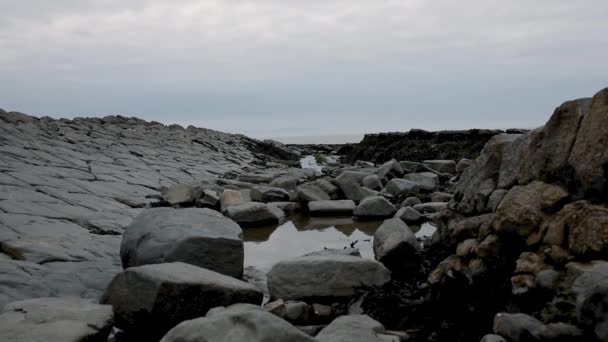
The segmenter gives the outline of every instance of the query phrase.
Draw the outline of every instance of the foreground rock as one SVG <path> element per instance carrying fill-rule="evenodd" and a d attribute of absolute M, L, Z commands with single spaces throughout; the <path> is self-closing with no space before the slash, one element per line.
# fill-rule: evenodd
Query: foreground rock
<path fill-rule="evenodd" d="M 35 298 L 11 303 L 5 306 L 0 316 L 0 339 L 5 342 L 18 342 L 25 341 L 38 342 L 47 341 L 78 342 L 82 341 L 101 342 L 106 341 L 111 330 L 113 321 L 112 306 L 95 304 L 85 300 L 76 298 Z"/>
<path fill-rule="evenodd" d="M 177 262 L 134 267 L 127 269 L 115 277 L 104 294 L 102 302 L 113 306 L 116 320 L 116 326 L 128 331 L 151 336 L 160 336 L 174 326 L 183 321 L 203 316 L 212 308 L 219 305 L 227 306 L 236 303 L 244 303 L 261 304 L 263 297 L 262 293 L 253 285 L 212 271 L 188 264 Z"/>
<path fill-rule="evenodd" d="M 407 225 L 400 218 L 394 218 L 383 221 L 383 223 L 374 234 L 373 247 L 375 258 L 393 272 L 398 271 L 417 269 L 419 265 L 419 253 L 421 249 L 415 235 Z"/>
<path fill-rule="evenodd" d="M 156 208 L 147 210 L 140 215 L 126 228 L 120 250 L 121 257 L 124 268 L 149 264 L 155 264 L 178 261 L 191 264 L 234 277 L 241 277 L 243 272 L 243 265 L 244 253 L 241 228 L 234 222 L 215 211 L 208 209 L 191 208 L 187 209 Z"/>
<path fill-rule="evenodd" d="M 312 201 L 308 203 L 309 211 L 311 215 L 316 215 L 320 216 L 327 215 L 351 215 L 356 205 L 352 200 L 334 200 L 332 201 Z"/>
<path fill-rule="evenodd" d="M 240 342 L 244 341 L 259 342 L 275 341 L 280 342 L 315 342 L 315 339 L 302 332 L 284 320 L 261 308 L 247 305 L 235 305 L 224 309 L 220 308 L 211 312 L 205 317 L 183 322 L 171 330 L 162 338 L 161 342 Z"/>
<path fill-rule="evenodd" d="M 319 332 L 315 339 L 321 342 L 381 342 L 394 341 L 399 342 L 398 338 L 383 334 L 386 331 L 383 325 L 366 315 L 348 315 L 336 318 L 332 323 Z"/>
<path fill-rule="evenodd" d="M 353 256 L 334 256 L 306 256 L 279 262 L 268 272 L 268 286 L 272 298 L 295 299 L 293 300 L 316 298 L 329 299 L 344 298 L 354 294 L 355 287 L 363 285 L 370 286 L 381 286 L 390 280 L 390 273 L 382 264 L 375 261 Z"/>

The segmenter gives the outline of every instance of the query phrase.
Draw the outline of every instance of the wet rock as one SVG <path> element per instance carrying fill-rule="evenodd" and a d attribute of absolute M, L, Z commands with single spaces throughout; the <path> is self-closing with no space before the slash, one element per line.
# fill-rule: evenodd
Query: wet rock
<path fill-rule="evenodd" d="M 353 211 L 354 216 L 358 218 L 384 218 L 393 216 L 396 212 L 395 208 L 386 198 L 377 196 L 375 197 L 368 197 L 362 200 L 357 207 Z"/>
<path fill-rule="evenodd" d="M 243 341 L 260 342 L 269 341 L 312 342 L 316 340 L 280 318 L 259 308 L 239 305 L 235 305 L 209 314 L 205 317 L 183 322 L 172 329 L 162 338 L 161 342 L 196 342 L 200 341 L 215 342 L 239 342 Z"/>
<path fill-rule="evenodd" d="M 477 237 L 479 234 L 480 228 L 484 225 L 491 223 L 493 216 L 494 215 L 489 214 L 483 215 L 470 217 L 459 221 L 454 221 L 450 223 L 449 230 L 451 235 L 457 240 L 461 240 L 469 238 Z"/>
<path fill-rule="evenodd" d="M 381 190 L 382 188 L 382 183 L 380 178 L 376 175 L 369 175 L 362 179 L 362 184 L 363 186 L 373 190 Z"/>
<path fill-rule="evenodd" d="M 414 209 L 410 207 L 405 207 L 400 209 L 399 209 L 395 215 L 395 217 L 400 219 L 406 223 L 412 223 L 419 222 L 422 218 L 421 214 L 417 211 Z"/>
<path fill-rule="evenodd" d="M 113 321 L 112 306 L 95 304 L 89 301 L 77 298 L 35 298 L 11 303 L 6 305 L 0 315 L 0 337 L 4 342 L 37 341 L 64 341 L 69 342 L 88 341 L 99 342 L 106 341 L 111 330 Z"/>
<path fill-rule="evenodd" d="M 412 207 L 418 204 L 422 204 L 422 201 L 417 197 L 408 197 L 401 203 L 400 207 Z"/>
<path fill-rule="evenodd" d="M 376 259 L 392 271 L 398 271 L 416 269 L 419 265 L 419 253 L 421 249 L 415 235 L 407 225 L 400 218 L 394 218 L 383 221 L 383 223 L 374 234 L 373 245 L 374 254 Z"/>
<path fill-rule="evenodd" d="M 555 289 L 558 283 L 560 277 L 560 273 L 552 269 L 547 269 L 539 272 L 536 276 L 536 286 L 545 289 Z"/>
<path fill-rule="evenodd" d="M 456 162 L 452 160 L 426 160 L 422 162 L 422 164 L 437 172 L 442 173 L 455 174 L 456 172 Z"/>
<path fill-rule="evenodd" d="M 419 188 L 418 184 L 414 182 L 403 179 L 395 178 L 389 181 L 386 186 L 386 191 L 394 196 L 398 196 L 406 194 L 414 193 L 418 192 Z"/>
<path fill-rule="evenodd" d="M 311 305 L 312 311 L 312 312 L 316 320 L 322 322 L 329 322 L 333 318 L 335 314 L 334 310 L 332 306 L 315 303 Z"/>
<path fill-rule="evenodd" d="M 235 303 L 244 303 L 261 304 L 263 295 L 254 285 L 199 267 L 180 262 L 132 267 L 127 269 L 115 277 L 104 294 L 102 303 L 113 305 L 117 326 L 125 330 L 132 331 L 145 336 L 160 336 L 180 322 L 205 315 L 211 308 L 220 305 L 226 306 Z"/>
<path fill-rule="evenodd" d="M 403 178 L 412 182 L 416 183 L 420 189 L 428 191 L 432 191 L 436 189 L 439 183 L 439 177 L 435 173 L 429 172 L 423 172 L 419 173 L 412 173 L 406 174 Z"/>
<path fill-rule="evenodd" d="M 242 226 L 252 226 L 279 223 L 284 215 L 278 207 L 271 207 L 273 206 L 257 202 L 249 202 L 229 207 L 226 211 L 226 216 Z"/>
<path fill-rule="evenodd" d="M 486 258 L 499 256 L 502 246 L 499 237 L 496 235 L 489 235 L 478 245 L 477 250 L 477 255 L 482 258 Z"/>
<path fill-rule="evenodd" d="M 348 315 L 336 318 L 332 323 L 322 330 L 319 333 L 316 337 L 317 340 L 321 342 L 364 342 L 383 341 L 383 339 L 377 335 L 385 333 L 384 325 L 372 319 L 366 315 Z"/>
<path fill-rule="evenodd" d="M 251 199 L 254 201 L 262 202 L 266 203 L 271 202 L 284 202 L 290 200 L 290 194 L 285 190 L 281 188 L 266 186 L 256 186 L 251 189 Z"/>
<path fill-rule="evenodd" d="M 308 207 L 311 215 L 332 215 L 330 214 L 339 215 L 351 215 L 353 211 L 356 206 L 352 200 L 333 200 L 329 201 L 312 201 L 308 203 Z"/>
<path fill-rule="evenodd" d="M 120 252 L 122 263 L 124 268 L 149 264 L 154 264 L 179 261 L 191 264 L 224 274 L 236 277 L 241 277 L 243 270 L 244 249 L 241 236 L 242 232 L 240 227 L 233 221 L 212 210 L 193 208 L 176 210 L 171 208 L 157 208 L 146 210 L 136 218 L 126 229 L 121 243 Z"/>
<path fill-rule="evenodd" d="M 354 292 L 354 288 L 361 285 L 374 286 L 380 286 L 390 280 L 390 272 L 381 264 L 375 261 L 353 256 L 306 256 L 282 261 L 274 265 L 268 274 L 268 284 L 271 296 L 275 298 L 292 299 L 321 298 L 337 298 L 351 296 Z"/>
<path fill-rule="evenodd" d="M 311 317 L 311 308 L 307 303 L 299 301 L 287 301 L 285 304 L 285 312 L 284 319 L 292 323 L 306 323 L 310 321 Z"/>
<path fill-rule="evenodd" d="M 478 243 L 477 239 L 467 239 L 458 245 L 456 250 L 456 254 L 461 257 L 465 257 L 476 254 L 479 243 Z"/>
<path fill-rule="evenodd" d="M 331 199 L 329 195 L 321 189 L 313 184 L 307 183 L 308 184 L 303 184 L 297 187 L 297 195 L 298 199 L 302 202 L 319 201 L 329 200 Z"/>

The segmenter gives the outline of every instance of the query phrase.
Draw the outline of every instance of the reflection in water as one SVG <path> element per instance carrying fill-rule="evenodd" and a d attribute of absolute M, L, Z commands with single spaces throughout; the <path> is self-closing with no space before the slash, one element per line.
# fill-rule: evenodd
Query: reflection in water
<path fill-rule="evenodd" d="M 284 224 L 271 226 L 254 228 L 247 228 L 243 230 L 245 254 L 245 266 L 254 266 L 263 270 L 267 271 L 278 261 L 321 250 L 325 248 L 340 248 L 348 247 L 357 240 L 355 247 L 359 248 L 361 255 L 365 258 L 374 258 L 372 246 L 374 233 L 383 221 L 357 221 L 349 217 L 309 217 L 301 215 L 292 215 Z M 436 229 L 430 224 L 423 224 L 422 227 L 409 225 L 418 237 L 429 237 Z"/>

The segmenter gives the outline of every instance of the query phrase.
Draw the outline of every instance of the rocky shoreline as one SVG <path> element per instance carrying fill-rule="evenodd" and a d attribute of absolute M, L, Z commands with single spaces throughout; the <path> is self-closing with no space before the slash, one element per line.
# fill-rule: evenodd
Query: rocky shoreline
<path fill-rule="evenodd" d="M 0 111 L 0 275 L 0 336 L 2 340 L 111 341 L 480 341 L 484 342 L 569 341 L 608 341 L 608 90 L 604 89 L 592 98 L 567 102 L 557 108 L 545 126 L 531 131 L 479 131 L 436 133 L 417 131 L 396 135 L 366 136 L 363 142 L 318 170 L 295 167 L 299 159 L 312 152 L 337 153 L 336 146 L 303 148 L 191 127 L 167 126 L 130 118 L 56 120 Z M 260 225 L 281 223 L 292 212 L 313 216 L 351 216 L 358 220 L 385 220 L 373 235 L 374 260 L 362 258 L 356 248 L 327 249 L 278 262 L 267 274 L 244 267 L 243 231 Z M 432 221 L 438 228 L 431 238 L 418 239 L 407 224 Z M 419 149 L 413 141 L 426 141 Z"/>

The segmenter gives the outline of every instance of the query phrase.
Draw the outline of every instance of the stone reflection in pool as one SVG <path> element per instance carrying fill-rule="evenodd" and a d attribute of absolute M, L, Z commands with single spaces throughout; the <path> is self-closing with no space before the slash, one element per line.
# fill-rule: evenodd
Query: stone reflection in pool
<path fill-rule="evenodd" d="M 311 217 L 299 215 L 291 215 L 283 224 L 270 226 L 243 229 L 245 256 L 245 266 L 253 266 L 267 272 L 276 263 L 282 260 L 321 250 L 325 248 L 340 248 L 348 247 L 356 241 L 355 247 L 359 249 L 362 257 L 374 259 L 372 246 L 374 233 L 384 221 L 360 221 L 354 220 L 350 217 Z M 429 224 L 424 224 L 420 226 L 409 225 L 418 237 L 430 236 L 436 228 Z"/>

